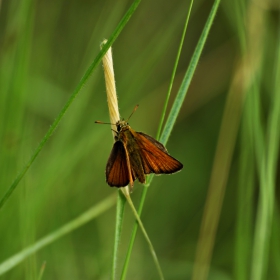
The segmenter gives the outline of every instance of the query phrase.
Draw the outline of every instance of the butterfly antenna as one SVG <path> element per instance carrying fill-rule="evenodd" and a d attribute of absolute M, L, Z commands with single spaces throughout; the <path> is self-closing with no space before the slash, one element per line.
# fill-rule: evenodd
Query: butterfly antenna
<path fill-rule="evenodd" d="M 116 124 L 101 122 L 103 121 L 95 121 L 96 124 L 107 124 L 114 125 Z"/>
<path fill-rule="evenodd" d="M 128 121 L 131 117 L 135 111 L 136 111 L 139 106 L 138 103 L 134 108 L 132 112 L 126 121 L 127 123 Z"/>

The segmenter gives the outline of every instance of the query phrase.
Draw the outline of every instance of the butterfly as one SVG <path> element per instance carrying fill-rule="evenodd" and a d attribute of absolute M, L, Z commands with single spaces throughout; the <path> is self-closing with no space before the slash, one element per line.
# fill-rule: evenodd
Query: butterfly
<path fill-rule="evenodd" d="M 116 124 L 115 141 L 106 166 L 106 182 L 112 187 L 126 187 L 129 183 L 132 190 L 136 178 L 141 183 L 145 183 L 146 180 L 145 175 L 152 173 L 159 174 L 171 174 L 179 171 L 183 168 L 183 164 L 171 156 L 163 145 L 152 137 L 142 132 L 137 132 L 130 127 L 127 121 L 123 120 L 119 120 Z M 102 122 L 96 121 L 97 124 Z"/>

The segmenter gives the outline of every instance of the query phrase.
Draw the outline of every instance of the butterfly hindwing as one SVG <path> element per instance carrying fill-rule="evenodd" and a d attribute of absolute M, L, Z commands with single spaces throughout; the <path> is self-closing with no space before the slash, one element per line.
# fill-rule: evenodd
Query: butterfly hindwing
<path fill-rule="evenodd" d="M 107 183 L 111 186 L 119 187 L 123 187 L 129 184 L 129 169 L 126 158 L 126 154 L 124 146 L 122 142 L 120 141 L 116 141 L 113 147 L 109 158 L 106 167 L 106 179 Z"/>
<path fill-rule="evenodd" d="M 141 132 L 134 132 L 137 133 L 137 142 L 139 146 L 139 151 L 141 155 L 142 160 L 142 164 L 144 169 L 145 174 L 153 173 L 158 174 L 171 174 L 181 170 L 184 166 L 177 160 L 169 155 L 165 147 L 159 142 L 150 136 L 145 134 Z"/>

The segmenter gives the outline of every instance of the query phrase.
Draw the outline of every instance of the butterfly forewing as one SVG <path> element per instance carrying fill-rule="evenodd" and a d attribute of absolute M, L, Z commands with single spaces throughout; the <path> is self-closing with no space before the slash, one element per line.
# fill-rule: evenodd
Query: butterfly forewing
<path fill-rule="evenodd" d="M 130 165 L 132 171 L 133 177 L 136 177 L 139 181 L 141 183 L 145 183 L 145 174 L 148 174 L 146 173 L 145 172 L 145 166 L 143 166 L 143 161 L 141 157 L 141 153 L 138 148 L 129 153 Z"/>
<path fill-rule="evenodd" d="M 127 163 L 125 149 L 123 143 L 119 141 L 115 142 L 106 166 L 106 180 L 107 182 L 110 186 L 121 187 L 125 186 L 129 184 L 129 168 Z M 132 172 L 133 181 L 135 177 Z"/>
<path fill-rule="evenodd" d="M 141 132 L 133 132 L 138 134 L 136 138 L 140 149 L 139 150 L 142 159 L 142 163 L 144 170 L 145 174 L 153 173 L 158 174 L 171 174 L 181 170 L 183 166 L 180 162 L 168 154 L 168 153 L 164 146 L 153 138 L 152 137 Z"/>

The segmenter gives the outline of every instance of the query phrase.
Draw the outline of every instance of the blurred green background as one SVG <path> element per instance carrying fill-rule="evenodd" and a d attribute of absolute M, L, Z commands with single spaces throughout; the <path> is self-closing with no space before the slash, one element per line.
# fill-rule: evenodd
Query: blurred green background
<path fill-rule="evenodd" d="M 24 165 L 28 160 L 97 54 L 102 40 L 108 38 L 133 1 L 103 1 L 75 0 L 63 1 L 10 0 L 1 2 L 0 19 L 0 140 L 0 192 L 1 198 Z M 231 0 L 226 0 L 221 3 L 189 91 L 167 145 L 168 151 L 184 164 L 184 169 L 176 175 L 155 177 L 149 189 L 142 216 L 142 220 L 157 252 L 166 279 L 190 279 L 217 143 L 227 97 L 236 65 L 242 57 L 242 29 L 247 18 L 240 18 L 241 13 Z M 113 142 L 109 126 L 95 125 L 94 120 L 109 121 L 102 65 L 100 64 L 71 106 L 56 130 L 0 213 L 0 258 L 1 262 L 40 238 L 62 226 L 117 190 L 106 185 L 104 171 Z M 127 118 L 136 104 L 141 105 L 130 120 L 132 128 L 155 137 L 190 1 L 173 1 L 157 0 L 141 2 L 137 10 L 114 44 L 113 53 L 117 90 L 121 116 Z M 89 223 L 41 250 L 4 275 L 0 279 L 38 279 L 40 267 L 46 261 L 43 279 L 108 279 L 111 269 L 116 211 L 114 207 Z M 211 262 L 210 279 L 236 279 L 236 238 L 237 208 L 243 202 L 237 199 L 237 191 L 240 181 L 241 151 L 251 148 L 240 141 L 240 133 L 236 139 L 224 200 Z M 262 30 L 253 36 L 261 36 L 262 55 L 258 80 L 260 99 L 256 106 L 261 107 L 262 115 L 261 125 L 264 129 L 269 114 L 273 88 L 273 72 L 275 68 L 276 36 L 279 31 L 279 2 L 271 0 L 255 7 L 265 19 Z M 179 87 L 212 5 L 212 1 L 195 0 L 172 92 L 171 105 Z M 157 279 L 157 273 L 145 240 L 139 230 L 132 254 L 127 279 Z M 119 275 L 125 256 L 134 220 L 131 210 L 127 205 L 120 246 L 117 275 Z M 251 203 L 248 207 L 251 214 L 250 226 L 252 241 L 258 198 L 259 177 L 252 171 Z M 268 263 L 268 279 L 280 279 L 279 271 L 276 267 L 279 255 L 277 251 L 271 253 Z M 143 186 L 136 182 L 132 198 L 137 207 Z M 239 0 L 244 9 L 254 4 Z M 247 166 L 255 170 L 254 156 Z M 245 276 L 251 268 L 249 262 L 245 267 Z"/>

